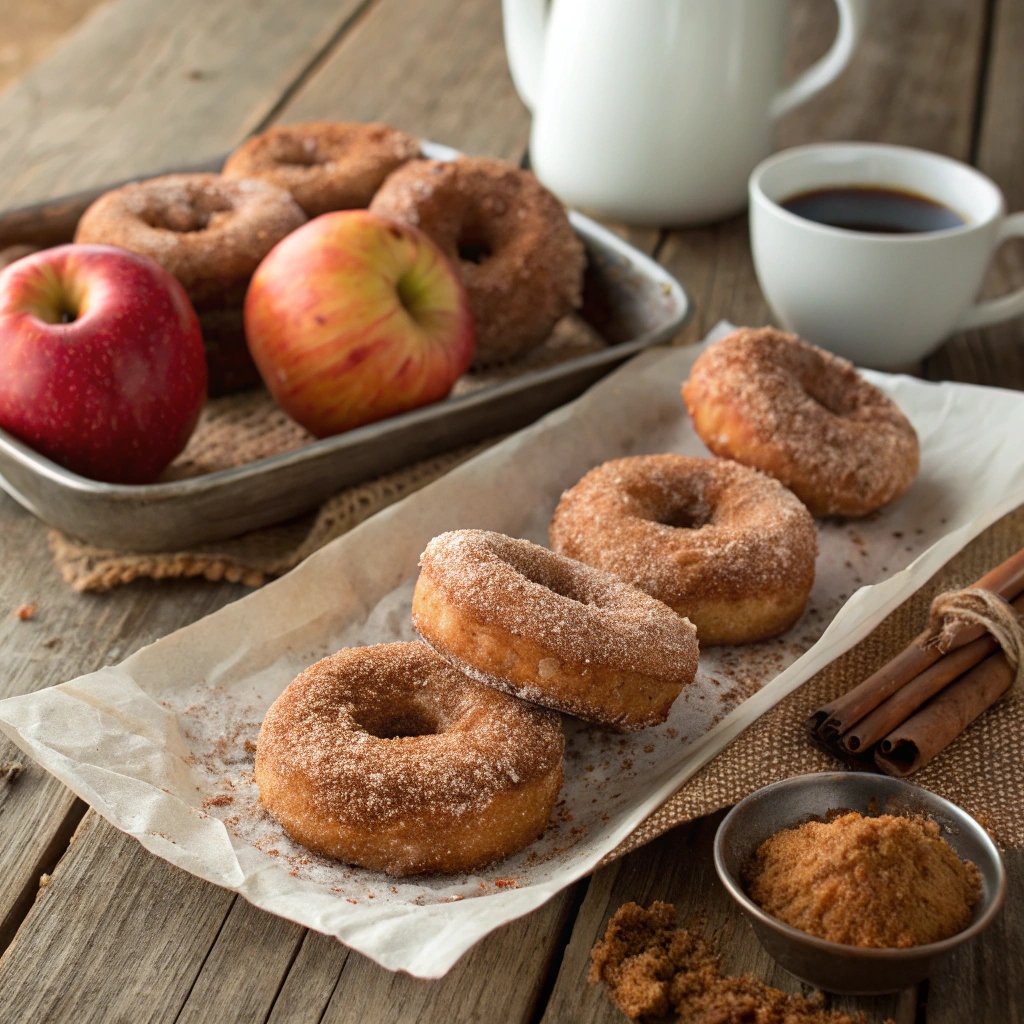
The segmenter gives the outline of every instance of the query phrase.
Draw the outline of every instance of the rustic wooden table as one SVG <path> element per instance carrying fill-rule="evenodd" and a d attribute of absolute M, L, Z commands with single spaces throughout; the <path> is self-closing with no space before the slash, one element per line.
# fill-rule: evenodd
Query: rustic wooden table
<path fill-rule="evenodd" d="M 93 813 L 51 777 L 27 760 L 21 774 L 0 775 L 0 965 L 0 1019 L 4 1022 L 331 1022 L 575 1022 L 623 1019 L 585 978 L 589 950 L 613 910 L 625 900 L 676 902 L 684 919 L 701 916 L 722 940 L 727 971 L 751 971 L 787 990 L 799 986 L 769 961 L 714 879 L 710 852 L 717 816 L 682 827 L 561 894 L 540 910 L 488 937 L 439 982 L 427 983 L 387 972 L 335 942 L 267 913 L 152 856 Z M 508 78 L 496 0 L 114 0 L 79 28 L 64 47 L 0 98 L 0 207 L 12 206 L 217 155 L 272 122 L 320 118 L 378 119 L 469 151 L 520 161 L 527 146 L 528 118 Z M 1013 209 L 1024 205 L 1024 0 L 876 0 L 867 37 L 841 81 L 782 124 L 779 146 L 824 139 L 870 139 L 918 145 L 976 163 L 1002 186 Z M 0 697 L 38 689 L 108 664 L 241 596 L 243 588 L 228 584 L 139 582 L 104 596 L 73 595 L 52 567 L 44 525 L 0 494 Z M 1024 855 L 1009 853 L 1010 900 L 999 922 L 925 986 L 891 998 L 834 1000 L 837 1007 L 864 1009 L 869 1022 L 1024 1022 L 1024 973 L 1014 967 L 1024 942 Z M 626 232 L 682 279 L 697 302 L 697 315 L 681 340 L 692 342 L 721 317 L 756 325 L 771 319 L 752 270 L 744 217 L 697 230 Z M 1024 324 L 1019 322 L 951 339 L 922 369 L 927 377 L 1024 388 Z M 800 68 L 825 51 L 836 17 L 827 0 L 795 0 L 790 63 Z M 992 292 L 1024 280 L 1024 249 L 1006 248 L 989 278 Z M 22 623 L 10 611 L 28 601 L 38 601 L 38 616 Z M 0 762 L 25 760 L 15 747 L 0 740 Z"/>

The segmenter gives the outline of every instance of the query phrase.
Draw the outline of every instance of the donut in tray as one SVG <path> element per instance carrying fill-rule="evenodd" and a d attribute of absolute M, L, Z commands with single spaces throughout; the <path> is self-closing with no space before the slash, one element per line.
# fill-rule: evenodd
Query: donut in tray
<path fill-rule="evenodd" d="M 498 159 L 461 157 L 452 161 L 420 160 L 405 164 L 388 177 L 370 204 L 371 211 L 418 227 L 435 241 L 458 271 L 469 298 L 475 324 L 477 349 L 474 366 L 484 366 L 517 358 L 542 343 L 549 336 L 557 321 L 581 304 L 585 253 L 560 202 L 529 173 Z"/>
<path fill-rule="evenodd" d="M 713 453 L 765 471 L 790 488 L 816 516 L 863 516 L 900 497 L 915 479 L 919 466 L 919 442 L 912 424 L 893 401 L 864 379 L 848 361 L 773 328 L 751 329 L 744 328 L 709 346 L 697 359 L 681 391 L 697 433 Z"/>
<path fill-rule="evenodd" d="M 549 526 L 552 550 L 610 573 L 652 595 L 694 623 L 701 646 L 754 642 L 783 632 L 800 618 L 813 584 L 817 546 L 816 525 L 806 508 L 793 494 L 771 477 L 731 461 L 666 454 L 615 459 L 598 466 L 563 494 Z"/>
<path fill-rule="evenodd" d="M 246 348 L 241 306 L 251 276 L 262 259 L 278 241 L 307 220 L 288 192 L 258 180 L 229 180 L 216 174 L 199 173 L 170 175 L 129 184 L 103 195 L 86 210 L 78 224 L 74 241 L 115 245 L 152 258 L 182 283 L 200 318 L 208 362 L 210 395 L 217 395 L 258 383 L 260 378 Z"/>
<path fill-rule="evenodd" d="M 470 871 L 518 851 L 543 833 L 561 786 L 564 741 L 558 716 L 465 678 L 420 641 L 345 649 L 305 669 L 282 693 L 267 712 L 257 742 L 255 777 L 263 805 L 293 839 L 313 851 L 347 862 L 394 875 Z"/>
<path fill-rule="evenodd" d="M 682 689 L 694 680 L 699 653 L 693 626 L 663 604 L 618 579 L 528 541 L 480 530 L 459 530 L 436 536 L 423 553 L 413 600 L 413 624 L 423 639 L 450 663 L 474 679 L 533 702 L 621 731 L 632 731 L 663 722 Z"/>
<path fill-rule="evenodd" d="M 349 122 L 307 122 L 273 127 L 249 139 L 227 159 L 222 172 L 228 178 L 257 178 L 288 190 L 309 218 L 332 211 L 367 207 L 385 178 L 397 167 L 420 156 L 419 142 L 410 135 L 382 124 Z"/>

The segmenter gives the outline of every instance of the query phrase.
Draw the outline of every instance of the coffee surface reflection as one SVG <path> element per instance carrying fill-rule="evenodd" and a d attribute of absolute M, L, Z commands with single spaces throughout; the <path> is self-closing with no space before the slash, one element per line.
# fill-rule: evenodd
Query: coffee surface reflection
<path fill-rule="evenodd" d="M 801 192 L 780 203 L 782 207 L 793 214 L 824 225 L 862 232 L 893 234 L 926 233 L 963 226 L 965 219 L 952 209 L 921 194 L 883 186 L 858 186 L 854 187 L 830 187 Z"/>

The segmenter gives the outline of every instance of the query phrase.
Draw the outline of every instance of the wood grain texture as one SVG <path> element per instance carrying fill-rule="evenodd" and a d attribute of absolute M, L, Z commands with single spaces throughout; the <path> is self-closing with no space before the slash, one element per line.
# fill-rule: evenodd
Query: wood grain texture
<path fill-rule="evenodd" d="M 990 928 L 979 937 L 953 953 L 942 970 L 936 971 L 929 981 L 926 1024 L 961 1024 L 965 1022 L 1011 1024 L 1024 1021 L 1024 974 L 1020 971 L 1021 951 L 1024 947 L 1024 850 L 1003 851 L 1008 878 L 1007 900 L 1001 913 Z"/>
<path fill-rule="evenodd" d="M 518 163 L 527 146 L 529 116 L 516 95 L 508 72 L 502 40 L 500 3 L 475 0 L 439 0 L 411 3 L 406 0 L 379 0 L 281 111 L 281 120 L 291 122 L 322 117 L 383 121 L 420 136 L 470 152 L 502 157 Z"/>
<path fill-rule="evenodd" d="M 775 964 L 760 946 L 749 924 L 716 878 L 713 863 L 713 838 L 724 812 L 673 830 L 650 844 L 594 875 L 578 916 L 542 1024 L 621 1024 L 623 1017 L 606 996 L 603 985 L 589 986 L 586 982 L 592 946 L 604 934 L 609 918 L 623 903 L 633 901 L 648 907 L 655 899 L 675 904 L 680 926 L 691 928 L 714 940 L 722 950 L 721 971 L 727 975 L 753 974 L 782 991 L 808 994 L 812 991 Z M 863 1010 L 868 1024 L 879 1024 L 890 1016 L 900 1024 L 913 1024 L 913 1014 L 907 1015 L 914 1001 L 912 992 L 903 997 L 893 996 L 832 1002 L 837 1008 Z"/>
<path fill-rule="evenodd" d="M 143 1024 L 173 1020 L 191 988 L 236 896 L 232 892 L 207 885 L 180 885 L 183 872 L 157 857 L 136 855 L 140 848 L 134 839 L 117 831 L 90 811 L 47 886 L 41 889 L 30 917 L 35 926 L 20 929 L 0 961 L 0 996 L 4 1022 L 45 1022 L 49 1024 Z"/>
<path fill-rule="evenodd" d="M 1024 2 L 1020 0 L 997 0 L 993 10 L 992 41 L 979 130 L 976 165 L 1004 190 L 1009 211 L 1024 210 L 1024 28 Z M 925 375 L 931 379 L 952 379 L 1024 390 L 1024 317 L 1003 324 L 955 336 L 925 363 Z M 1024 240 L 1005 244 L 993 262 L 981 294 L 988 298 L 1024 286 Z"/>
<path fill-rule="evenodd" d="M 10 207 L 213 157 L 229 149 L 262 124 L 287 92 L 366 0 L 177 0 L 118 0 L 96 12 L 56 51 L 0 97 L 0 207 Z"/>

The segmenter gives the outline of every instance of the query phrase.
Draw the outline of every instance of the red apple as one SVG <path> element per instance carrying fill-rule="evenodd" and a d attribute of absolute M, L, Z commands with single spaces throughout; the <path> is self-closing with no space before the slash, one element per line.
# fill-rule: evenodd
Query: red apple
<path fill-rule="evenodd" d="M 81 475 L 108 482 L 139 484 L 154 481 L 187 443 L 206 397 L 206 365 L 199 322 L 184 290 L 175 278 L 147 257 L 104 245 L 63 245 L 22 258 L 0 272 L 0 426 L 48 458 Z"/>
<path fill-rule="evenodd" d="M 441 399 L 468 366 L 473 354 L 473 322 L 465 293 L 456 273 L 437 246 L 421 231 L 361 210 L 326 213 L 292 232 L 267 255 L 254 274 L 245 299 L 245 328 L 250 351 L 267 387 L 285 412 L 318 437 L 328 436 Z"/>

